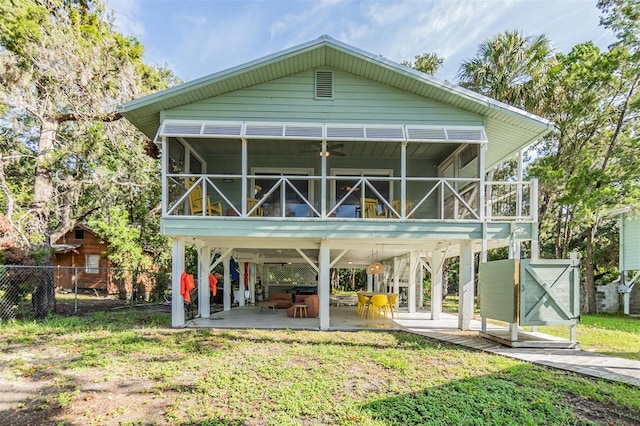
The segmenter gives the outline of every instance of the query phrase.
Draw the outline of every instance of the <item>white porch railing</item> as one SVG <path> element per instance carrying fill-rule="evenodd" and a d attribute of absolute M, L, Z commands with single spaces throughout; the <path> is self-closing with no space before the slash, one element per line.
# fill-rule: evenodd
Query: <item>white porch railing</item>
<path fill-rule="evenodd" d="M 375 219 L 416 220 L 537 221 L 537 182 L 485 182 L 484 191 L 480 191 L 481 181 L 477 178 L 400 177 L 366 176 L 328 176 L 324 178 L 320 176 L 276 175 L 166 174 L 167 196 L 163 201 L 163 217 L 193 217 L 189 203 L 190 197 L 199 192 L 197 199 L 201 206 L 199 216 L 208 216 L 207 201 L 222 204 L 222 216 L 232 216 L 244 218 L 257 217 L 276 219 L 315 218 L 329 221 L 335 218 L 369 220 Z M 255 196 L 253 183 L 257 180 L 266 181 L 273 183 L 261 195 Z M 337 188 L 339 182 L 351 182 L 348 188 Z M 186 185 L 189 179 L 193 179 L 193 185 Z M 221 216 L 210 216 L 215 219 Z"/>

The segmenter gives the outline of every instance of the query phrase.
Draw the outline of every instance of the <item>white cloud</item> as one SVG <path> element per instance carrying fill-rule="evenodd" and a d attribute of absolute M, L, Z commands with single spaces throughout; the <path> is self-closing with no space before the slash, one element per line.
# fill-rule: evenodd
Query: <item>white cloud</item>
<path fill-rule="evenodd" d="M 133 36 L 140 38 L 144 37 L 146 33 L 142 12 L 139 4 L 133 0 L 106 0 L 106 4 L 107 10 L 113 10 L 115 28 L 120 33 Z"/>

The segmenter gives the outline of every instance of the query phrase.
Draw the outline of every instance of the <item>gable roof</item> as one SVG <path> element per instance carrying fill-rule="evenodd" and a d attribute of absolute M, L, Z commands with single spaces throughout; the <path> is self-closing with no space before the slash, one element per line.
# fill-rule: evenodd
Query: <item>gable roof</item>
<path fill-rule="evenodd" d="M 455 85 L 432 77 L 421 72 L 398 64 L 381 56 L 372 54 L 324 35 L 319 38 L 229 69 L 200 78 L 120 105 L 118 110 L 128 120 L 149 137 L 153 138 L 160 124 L 160 112 L 290 75 L 318 67 L 330 67 L 466 110 L 483 115 L 485 119 L 491 154 L 487 159 L 486 167 L 490 167 L 548 133 L 553 128 L 549 121 L 538 116 Z"/>

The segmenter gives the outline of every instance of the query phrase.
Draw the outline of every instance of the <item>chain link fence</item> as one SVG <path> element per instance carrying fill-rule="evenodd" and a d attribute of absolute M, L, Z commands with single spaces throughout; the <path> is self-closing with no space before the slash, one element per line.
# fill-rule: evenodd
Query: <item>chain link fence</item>
<path fill-rule="evenodd" d="M 0 320 L 42 318 L 43 295 L 51 294 L 54 299 L 55 312 L 64 315 L 79 315 L 126 306 L 131 306 L 143 303 L 157 303 L 163 301 L 165 292 L 170 286 L 170 273 L 161 271 L 133 270 L 117 268 L 94 268 L 82 267 L 38 266 L 0 265 Z"/>

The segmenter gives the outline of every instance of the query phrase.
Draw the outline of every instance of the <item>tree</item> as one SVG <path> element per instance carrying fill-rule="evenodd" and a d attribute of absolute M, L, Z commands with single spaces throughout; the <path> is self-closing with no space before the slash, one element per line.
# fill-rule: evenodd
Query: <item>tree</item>
<path fill-rule="evenodd" d="M 407 61 L 403 61 L 402 65 L 415 69 L 429 75 L 435 75 L 440 67 L 443 63 L 444 59 L 439 57 L 436 53 L 425 53 L 420 55 L 415 56 L 415 59 L 413 63 Z"/>
<path fill-rule="evenodd" d="M 592 313 L 596 311 L 595 278 L 598 272 L 598 264 L 606 261 L 595 257 L 597 253 L 606 251 L 601 244 L 610 244 L 611 237 L 599 231 L 612 220 L 609 212 L 631 207 L 637 209 L 640 199 L 640 144 L 637 138 L 638 133 L 640 70 L 638 47 L 638 5 L 638 1 L 600 1 L 599 5 L 604 13 L 602 23 L 616 32 L 618 39 L 607 51 L 602 52 L 591 42 L 576 45 L 568 55 L 558 55 L 559 63 L 550 73 L 553 89 L 549 98 L 548 116 L 556 125 L 555 137 L 540 147 L 541 156 L 530 169 L 530 173 L 539 177 L 544 201 L 540 235 L 554 242 L 556 257 L 565 257 L 569 250 L 578 249 L 584 251 L 586 311 Z"/>
<path fill-rule="evenodd" d="M 543 111 L 546 96 L 547 72 L 553 64 L 553 52 L 551 48 L 549 39 L 544 35 L 532 36 L 526 36 L 516 31 L 506 31 L 481 44 L 475 57 L 462 63 L 458 72 L 458 78 L 461 86 L 493 98 L 527 110 L 539 114 Z"/>
<path fill-rule="evenodd" d="M 101 3 L 88 0 L 2 0 L 3 16 L 0 21 L 0 105 L 4 106 L 3 120 L 12 133 L 3 149 L 3 159 L 28 160 L 32 166 L 33 175 L 23 174 L 16 179 L 31 189 L 29 203 L 16 208 L 17 194 L 11 190 L 12 180 L 5 175 L 0 176 L 7 216 L 12 216 L 14 240 L 20 241 L 32 251 L 45 252 L 44 263 L 48 262 L 51 244 L 81 221 L 98 212 L 102 206 L 120 199 L 125 192 L 134 193 L 143 188 L 145 172 L 153 178 L 153 161 L 144 162 L 142 137 L 116 113 L 116 106 L 126 100 L 165 87 L 173 80 L 170 72 L 145 65 L 142 61 L 143 47 L 137 40 L 115 33 Z M 32 297 L 40 317 L 54 309 L 53 284 L 49 283 Z"/>

